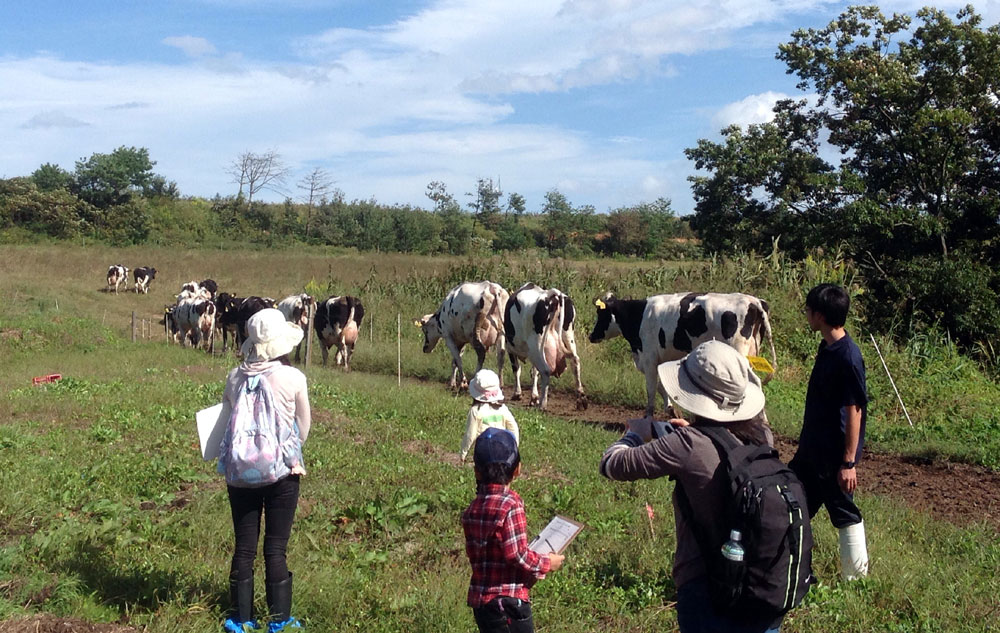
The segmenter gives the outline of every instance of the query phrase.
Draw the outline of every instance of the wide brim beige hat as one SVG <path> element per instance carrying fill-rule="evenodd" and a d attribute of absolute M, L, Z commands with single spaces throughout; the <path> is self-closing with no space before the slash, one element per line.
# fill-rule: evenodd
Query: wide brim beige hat
<path fill-rule="evenodd" d="M 470 396 L 475 400 L 483 402 L 492 403 L 503 402 L 504 396 L 500 384 L 500 380 L 497 374 L 491 370 L 483 369 L 478 372 L 470 382 L 468 387 Z"/>
<path fill-rule="evenodd" d="M 245 357 L 251 360 L 266 361 L 283 356 L 291 352 L 302 341 L 304 333 L 301 327 L 286 320 L 283 314 L 278 309 L 268 308 L 260 311 L 251 316 L 246 325 L 248 336 L 241 347 L 241 351 Z"/>
<path fill-rule="evenodd" d="M 765 396 L 746 358 L 729 345 L 719 341 L 709 341 L 700 345 L 683 359 L 660 364 L 657 370 L 659 378 L 671 401 L 681 408 L 697 416 L 723 423 L 749 420 L 762 411 L 765 405 Z"/>

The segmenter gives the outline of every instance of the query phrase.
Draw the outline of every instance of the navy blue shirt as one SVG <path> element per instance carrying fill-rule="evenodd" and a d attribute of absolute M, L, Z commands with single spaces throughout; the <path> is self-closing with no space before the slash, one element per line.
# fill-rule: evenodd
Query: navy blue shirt
<path fill-rule="evenodd" d="M 856 405 L 861 411 L 861 425 L 855 461 L 860 460 L 864 443 L 868 402 L 865 366 L 859 347 L 847 333 L 841 339 L 828 346 L 825 340 L 820 343 L 814 366 L 810 377 L 806 396 L 803 426 L 800 436 L 798 453 L 818 466 L 834 469 L 843 461 L 846 437 L 847 406 Z"/>

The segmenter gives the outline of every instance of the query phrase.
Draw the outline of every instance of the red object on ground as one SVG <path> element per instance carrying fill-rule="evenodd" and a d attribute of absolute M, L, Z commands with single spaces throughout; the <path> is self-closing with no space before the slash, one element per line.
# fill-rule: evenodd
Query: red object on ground
<path fill-rule="evenodd" d="M 61 374 L 56 373 L 43 376 L 34 377 L 32 381 L 34 386 L 37 386 L 42 384 L 51 383 L 57 381 L 61 379 Z"/>

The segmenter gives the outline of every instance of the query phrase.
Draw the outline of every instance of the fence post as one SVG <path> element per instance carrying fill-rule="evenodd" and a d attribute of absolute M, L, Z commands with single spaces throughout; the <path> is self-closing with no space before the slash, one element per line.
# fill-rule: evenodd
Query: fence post
<path fill-rule="evenodd" d="M 132 310 L 131 317 L 131 340 L 134 344 L 136 341 L 136 312 Z"/>
<path fill-rule="evenodd" d="M 311 361 L 311 352 L 312 346 L 310 333 L 313 329 L 313 323 L 317 306 L 314 302 L 309 308 L 309 315 L 306 332 L 304 333 L 306 341 L 305 361 L 305 366 L 308 367 Z"/>
<path fill-rule="evenodd" d="M 400 317 L 400 313 L 397 313 L 397 382 L 398 386 L 401 386 L 401 336 Z"/>

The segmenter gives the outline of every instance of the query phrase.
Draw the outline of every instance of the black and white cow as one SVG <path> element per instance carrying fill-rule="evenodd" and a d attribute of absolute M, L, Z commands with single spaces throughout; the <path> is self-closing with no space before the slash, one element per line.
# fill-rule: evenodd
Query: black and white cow
<path fill-rule="evenodd" d="M 235 313 L 237 350 L 240 350 L 248 335 L 246 328 L 246 324 L 249 318 L 261 310 L 275 307 L 275 303 L 272 298 L 266 297 L 250 296 L 241 301 Z"/>
<path fill-rule="evenodd" d="M 532 283 L 527 283 L 514 293 L 507 302 L 504 314 L 504 328 L 507 350 L 514 375 L 514 393 L 511 400 L 521 399 L 520 362 L 531 361 L 532 388 L 530 404 L 538 404 L 542 410 L 546 408 L 549 384 L 552 376 L 558 377 L 564 370 L 568 359 L 572 364 L 576 382 L 577 408 L 586 408 L 587 403 L 580 377 L 580 360 L 577 352 L 574 333 L 575 309 L 570 297 L 556 289 L 544 289 Z M 541 392 L 539 396 L 539 376 L 541 376 Z"/>
<path fill-rule="evenodd" d="M 110 265 L 107 274 L 107 280 L 108 292 L 114 291 L 117 295 L 119 286 L 121 286 L 127 291 L 127 282 L 129 269 L 123 265 Z"/>
<path fill-rule="evenodd" d="M 506 348 L 502 322 L 509 294 L 501 285 L 488 281 L 463 283 L 449 291 L 436 313 L 426 315 L 414 321 L 415 325 L 422 328 L 424 339 L 423 352 L 430 353 L 442 338 L 451 353 L 453 370 L 449 385 L 454 390 L 460 376 L 459 389 L 468 387 L 462 365 L 461 352 L 467 344 L 471 344 L 477 355 L 477 372 L 483 367 L 489 347 L 496 346 L 498 374 L 501 378 Z"/>
<path fill-rule="evenodd" d="M 180 292 L 176 297 L 178 303 L 187 300 L 195 299 L 204 300 L 211 300 L 211 293 L 200 285 L 198 281 L 191 281 L 183 284 Z"/>
<path fill-rule="evenodd" d="M 216 328 L 222 335 L 222 351 L 225 352 L 228 347 L 228 339 L 231 336 L 235 346 L 237 338 L 237 313 L 245 298 L 233 296 L 225 292 L 221 292 L 216 298 L 214 302 L 217 309 L 216 324 Z"/>
<path fill-rule="evenodd" d="M 352 296 L 332 296 L 322 303 L 318 304 L 314 321 L 314 327 L 321 346 L 324 367 L 327 363 L 330 347 L 336 346 L 335 362 L 338 366 L 343 365 L 346 371 L 350 371 L 350 362 L 364 314 L 364 308 L 360 300 Z"/>
<path fill-rule="evenodd" d="M 214 300 L 217 295 L 218 291 L 218 286 L 217 282 L 211 279 L 205 279 L 199 283 L 199 287 L 203 289 L 208 292 L 210 300 Z"/>
<path fill-rule="evenodd" d="M 152 267 L 140 267 L 133 270 L 134 280 L 134 289 L 136 293 L 148 294 L 149 286 L 150 282 L 154 279 L 157 271 Z"/>
<path fill-rule="evenodd" d="M 732 346 L 743 355 L 760 355 L 764 335 L 770 344 L 772 364 L 777 366 L 767 302 L 753 296 L 740 293 L 684 293 L 657 295 L 637 300 L 622 300 L 609 293 L 596 301 L 597 319 L 589 339 L 593 344 L 621 335 L 629 342 L 636 368 L 645 375 L 647 391 L 646 415 L 652 415 L 655 409 L 655 397 L 658 390 L 664 400 L 665 406 L 669 406 L 668 397 L 657 379 L 657 366 L 663 362 L 680 359 L 701 343 L 710 340 L 720 340 Z"/>
<path fill-rule="evenodd" d="M 185 346 L 188 339 L 195 348 L 203 341 L 206 351 L 214 351 L 214 331 L 215 327 L 216 307 L 212 301 L 202 298 L 189 298 L 181 301 L 173 308 L 171 317 L 178 333 L 181 346 Z"/>
<path fill-rule="evenodd" d="M 309 294 L 303 293 L 286 297 L 279 302 L 276 307 L 285 317 L 287 321 L 297 324 L 307 335 L 310 316 L 315 305 L 315 299 Z M 297 363 L 301 358 L 301 351 L 305 343 L 305 337 L 303 340 L 296 348 L 295 359 Z"/>

